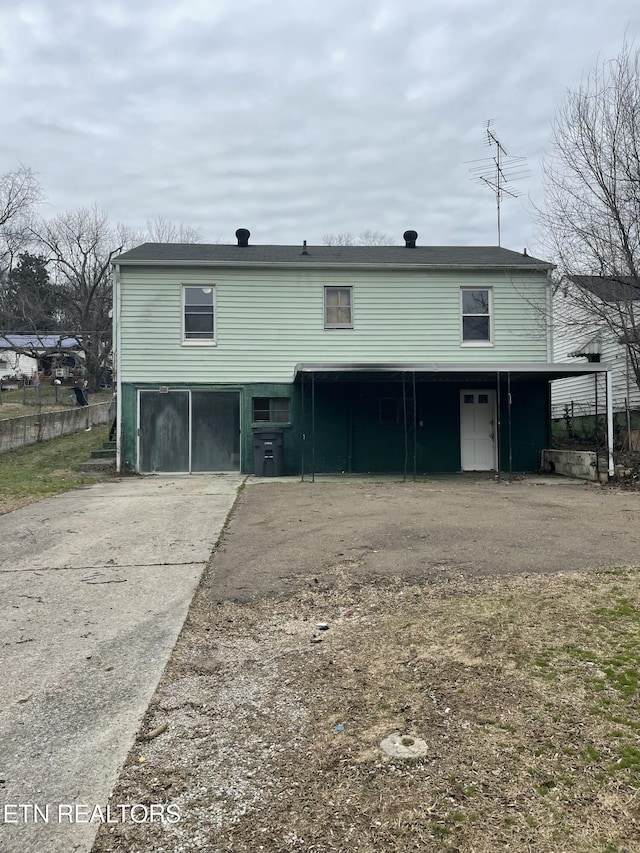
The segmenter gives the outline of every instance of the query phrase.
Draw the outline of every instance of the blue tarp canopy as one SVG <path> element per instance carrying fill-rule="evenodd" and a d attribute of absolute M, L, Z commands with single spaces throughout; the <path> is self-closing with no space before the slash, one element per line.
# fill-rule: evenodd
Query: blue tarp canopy
<path fill-rule="evenodd" d="M 58 351 L 62 349 L 76 349 L 80 347 L 80 343 L 77 338 L 64 335 L 52 334 L 42 334 L 32 333 L 30 334 L 11 334 L 0 337 L 0 349 L 8 349 L 12 350 L 27 349 L 42 351 Z"/>

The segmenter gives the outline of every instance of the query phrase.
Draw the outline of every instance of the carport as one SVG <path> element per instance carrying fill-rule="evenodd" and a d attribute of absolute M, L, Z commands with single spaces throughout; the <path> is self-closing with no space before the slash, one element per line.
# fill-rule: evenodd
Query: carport
<path fill-rule="evenodd" d="M 318 473 L 399 473 L 406 479 L 425 473 L 465 471 L 493 471 L 509 473 L 538 469 L 541 451 L 550 445 L 550 382 L 572 376 L 593 375 L 597 395 L 599 376 L 604 375 L 606 423 L 605 436 L 596 451 L 606 456 L 609 476 L 613 475 L 613 418 L 610 368 L 607 364 L 533 363 L 479 364 L 431 363 L 297 363 L 293 379 L 300 387 L 301 408 L 300 472 L 303 480 Z"/>

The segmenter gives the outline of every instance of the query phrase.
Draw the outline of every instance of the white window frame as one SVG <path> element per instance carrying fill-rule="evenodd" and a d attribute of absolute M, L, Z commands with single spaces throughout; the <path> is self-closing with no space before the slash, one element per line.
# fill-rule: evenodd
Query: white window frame
<path fill-rule="evenodd" d="M 183 282 L 181 286 L 181 337 L 183 346 L 205 346 L 209 347 L 217 345 L 217 298 L 216 287 L 213 283 L 191 282 Z M 202 290 L 211 289 L 212 293 L 213 329 L 211 338 L 202 338 L 196 339 L 187 337 L 185 325 L 186 309 L 186 292 L 187 288 L 197 288 Z"/>
<path fill-rule="evenodd" d="M 330 330 L 333 329 L 354 329 L 354 314 L 353 285 L 324 285 L 324 329 Z M 334 308 L 337 306 L 328 306 L 327 301 L 327 293 L 334 290 L 343 291 L 349 291 L 350 323 L 330 323 L 327 319 L 327 314 L 328 308 Z"/>
<path fill-rule="evenodd" d="M 460 347 L 493 347 L 494 318 L 493 313 L 493 292 L 492 287 L 482 286 L 471 286 L 465 286 L 460 288 L 459 302 L 460 312 Z M 484 317 L 488 317 L 489 325 L 489 339 L 467 340 L 464 339 L 464 318 L 473 316 Z M 486 291 L 488 295 L 488 314 L 475 314 L 465 313 L 463 309 L 463 293 L 466 291 Z"/>

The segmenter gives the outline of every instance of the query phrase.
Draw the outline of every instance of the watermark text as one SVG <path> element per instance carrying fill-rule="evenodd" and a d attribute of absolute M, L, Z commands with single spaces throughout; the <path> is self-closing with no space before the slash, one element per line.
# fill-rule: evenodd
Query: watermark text
<path fill-rule="evenodd" d="M 96 804 L 70 803 L 43 804 L 31 803 L 4 803 L 0 809 L 0 822 L 6 824 L 40 824 L 44 823 L 67 824 L 111 824 L 131 822 L 141 824 L 153 823 L 174 824 L 181 820 L 180 807 L 176 804 L 144 804 L 140 803 L 130 804 L 109 804 L 104 806 Z"/>

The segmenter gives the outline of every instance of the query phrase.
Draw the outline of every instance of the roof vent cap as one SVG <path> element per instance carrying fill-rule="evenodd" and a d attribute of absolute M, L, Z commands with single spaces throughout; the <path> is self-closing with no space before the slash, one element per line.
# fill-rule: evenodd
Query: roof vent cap
<path fill-rule="evenodd" d="M 250 231 L 245 228 L 240 228 L 236 230 L 235 235 L 238 242 L 238 246 L 243 247 L 247 247 L 249 244 Z"/>
<path fill-rule="evenodd" d="M 405 240 L 405 244 L 407 248 L 415 248 L 418 235 L 415 230 L 406 230 L 403 235 L 403 239 Z"/>

